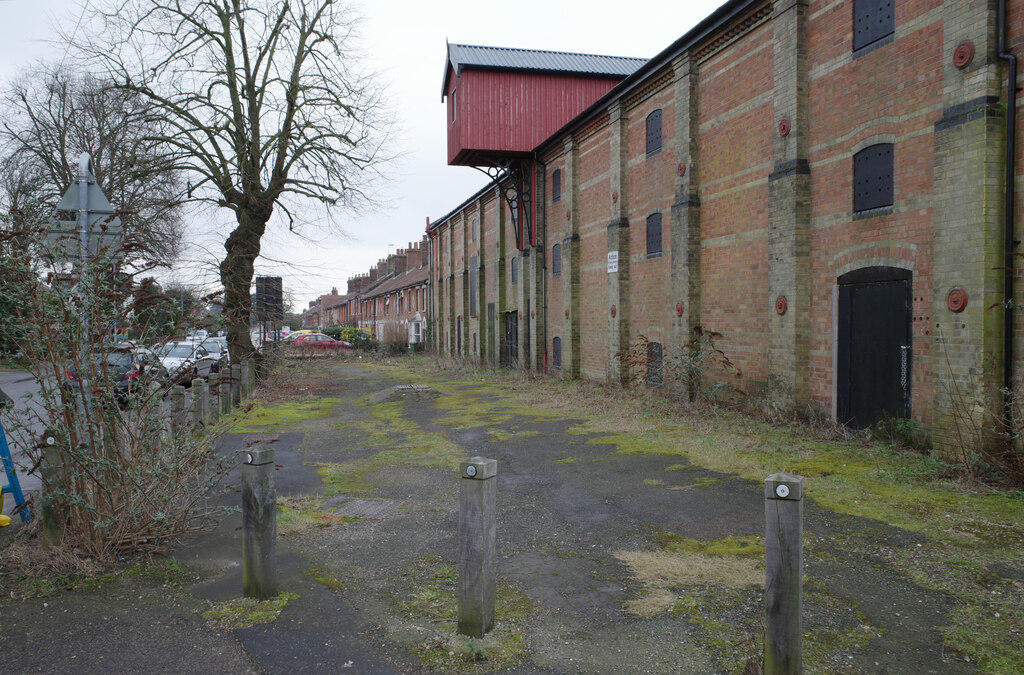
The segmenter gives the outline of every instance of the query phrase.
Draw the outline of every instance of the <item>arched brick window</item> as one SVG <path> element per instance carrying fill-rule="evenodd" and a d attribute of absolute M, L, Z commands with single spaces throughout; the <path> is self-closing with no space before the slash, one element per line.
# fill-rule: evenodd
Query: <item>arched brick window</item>
<path fill-rule="evenodd" d="M 552 343 L 552 367 L 555 369 L 561 369 L 562 346 L 560 337 L 554 337 Z"/>
<path fill-rule="evenodd" d="M 656 388 L 662 386 L 663 382 L 663 349 L 661 344 L 656 342 L 648 342 L 647 349 L 647 372 L 646 383 L 648 387 Z"/>
<path fill-rule="evenodd" d="M 650 113 L 646 119 L 646 154 L 649 156 L 660 152 L 662 145 L 662 110 L 658 109 Z"/>
<path fill-rule="evenodd" d="M 554 244 L 551 251 L 552 259 L 552 275 L 557 276 L 561 274 L 561 244 Z"/>

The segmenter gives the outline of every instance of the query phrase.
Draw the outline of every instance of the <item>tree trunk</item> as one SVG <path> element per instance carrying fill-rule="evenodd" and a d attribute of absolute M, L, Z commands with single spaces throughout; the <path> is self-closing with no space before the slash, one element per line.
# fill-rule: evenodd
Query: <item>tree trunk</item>
<path fill-rule="evenodd" d="M 250 335 L 251 289 L 254 273 L 254 262 L 260 252 L 261 239 L 272 211 L 272 206 L 268 208 L 255 208 L 239 209 L 236 214 L 238 224 L 225 242 L 226 255 L 220 266 L 220 275 L 224 290 L 223 308 L 228 330 L 227 338 L 231 362 L 238 363 L 248 359 L 259 361 L 260 355 L 254 348 Z"/>

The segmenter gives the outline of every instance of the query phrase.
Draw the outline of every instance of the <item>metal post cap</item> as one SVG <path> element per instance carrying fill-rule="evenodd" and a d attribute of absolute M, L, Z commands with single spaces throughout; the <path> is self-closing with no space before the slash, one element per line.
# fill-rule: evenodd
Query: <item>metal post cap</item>
<path fill-rule="evenodd" d="M 242 451 L 243 463 L 251 465 L 260 465 L 271 464 L 274 462 L 275 454 L 274 448 L 269 446 L 263 446 L 257 445 Z"/>
<path fill-rule="evenodd" d="M 493 459 L 489 459 L 478 456 L 466 459 L 460 462 L 459 469 L 460 478 L 480 480 L 495 477 L 497 470 L 497 461 Z"/>
<path fill-rule="evenodd" d="M 804 478 L 798 475 L 786 473 L 778 473 L 768 476 L 765 480 L 765 499 L 797 501 L 801 500 L 803 495 L 803 486 Z"/>

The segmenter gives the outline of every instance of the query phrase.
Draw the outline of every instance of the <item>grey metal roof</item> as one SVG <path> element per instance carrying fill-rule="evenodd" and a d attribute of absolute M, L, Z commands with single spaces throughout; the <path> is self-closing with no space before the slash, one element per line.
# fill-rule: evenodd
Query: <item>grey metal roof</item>
<path fill-rule="evenodd" d="M 465 66 L 485 68 L 517 70 L 566 72 L 595 75 L 626 77 L 646 63 L 647 59 L 537 50 L 452 44 L 449 44 L 441 97 L 446 96 L 450 65 L 458 75 Z"/>

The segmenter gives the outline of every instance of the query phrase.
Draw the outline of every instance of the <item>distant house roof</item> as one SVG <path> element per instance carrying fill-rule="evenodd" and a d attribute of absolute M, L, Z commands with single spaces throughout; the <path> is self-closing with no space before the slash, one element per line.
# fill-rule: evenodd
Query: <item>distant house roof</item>
<path fill-rule="evenodd" d="M 391 277 L 384 278 L 381 283 L 374 287 L 366 290 L 362 295 L 362 299 L 367 300 L 399 290 L 426 282 L 429 270 L 427 266 L 421 266 L 405 272 L 399 273 Z"/>
<path fill-rule="evenodd" d="M 461 75 L 462 68 L 467 66 L 485 69 L 508 70 L 518 70 L 540 72 L 546 71 L 599 76 L 626 77 L 646 63 L 648 59 L 584 54 L 541 50 L 449 44 L 442 89 L 442 97 L 446 96 L 450 74 L 453 70 L 457 75 Z"/>

